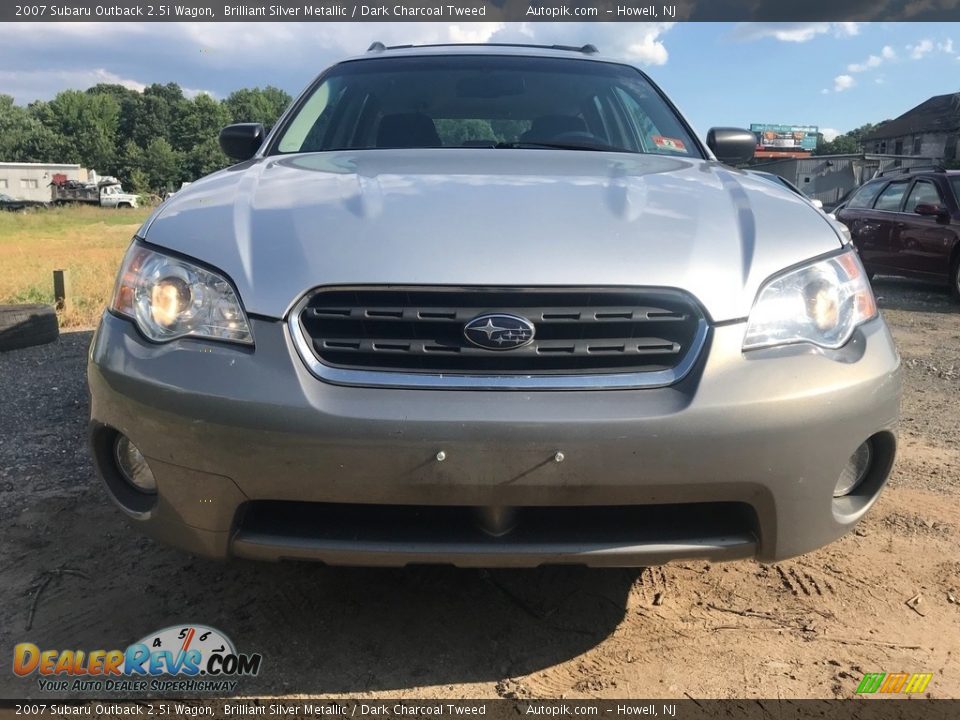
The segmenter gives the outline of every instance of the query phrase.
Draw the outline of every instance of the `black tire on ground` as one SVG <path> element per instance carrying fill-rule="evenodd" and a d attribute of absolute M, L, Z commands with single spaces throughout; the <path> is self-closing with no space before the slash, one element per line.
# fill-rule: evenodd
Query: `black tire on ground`
<path fill-rule="evenodd" d="M 960 253 L 954 262 L 951 275 L 951 288 L 952 294 L 955 300 L 960 301 Z"/>
<path fill-rule="evenodd" d="M 54 309 L 51 305 L 35 304 L 24 304 L 22 305 L 0 305 L 0 351 L 22 348 L 52 342 L 58 338 L 59 332 L 57 317 Z"/>

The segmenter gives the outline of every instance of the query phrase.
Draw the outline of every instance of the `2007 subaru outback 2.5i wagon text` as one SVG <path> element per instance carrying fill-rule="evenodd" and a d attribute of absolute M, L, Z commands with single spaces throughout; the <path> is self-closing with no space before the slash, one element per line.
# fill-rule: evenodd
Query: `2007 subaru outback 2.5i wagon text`
<path fill-rule="evenodd" d="M 206 555 L 380 565 L 433 562 L 470 566 L 643 565 L 684 558 L 776 560 L 815 549 L 847 532 L 875 501 L 893 465 L 900 386 L 898 356 L 857 256 L 830 221 L 802 197 L 727 166 L 751 158 L 755 138 L 729 127 L 711 131 L 705 148 L 659 88 L 634 67 L 602 59 L 593 49 L 479 46 L 385 48 L 377 42 L 366 55 L 333 65 L 300 96 L 269 133 L 252 124 L 224 128 L 220 144 L 241 163 L 194 183 L 160 206 L 138 232 L 120 270 L 115 294 L 92 343 L 89 365 L 94 458 L 110 494 L 135 525 L 165 542 Z"/>

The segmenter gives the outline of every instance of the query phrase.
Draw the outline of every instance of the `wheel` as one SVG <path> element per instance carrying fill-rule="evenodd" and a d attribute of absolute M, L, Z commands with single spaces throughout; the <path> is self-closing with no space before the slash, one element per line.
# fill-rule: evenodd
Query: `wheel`
<path fill-rule="evenodd" d="M 39 304 L 26 304 L 22 305 L 0 305 L 0 351 L 22 348 L 48 343 L 57 339 L 59 334 L 57 317 L 53 306 Z"/>
<path fill-rule="evenodd" d="M 959 252 L 954 262 L 951 275 L 951 289 L 953 296 L 956 300 L 960 301 L 960 254 Z"/>
<path fill-rule="evenodd" d="M 117 203 L 119 204 L 115 207 L 118 209 L 127 209 L 132 208 L 132 205 L 128 203 Z"/>

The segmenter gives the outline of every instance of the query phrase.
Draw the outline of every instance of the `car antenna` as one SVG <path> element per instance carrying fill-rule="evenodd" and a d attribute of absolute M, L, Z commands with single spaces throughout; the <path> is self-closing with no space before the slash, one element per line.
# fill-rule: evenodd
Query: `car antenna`
<path fill-rule="evenodd" d="M 368 47 L 367 52 L 382 52 L 387 49 L 384 43 L 380 41 L 375 41 Z"/>

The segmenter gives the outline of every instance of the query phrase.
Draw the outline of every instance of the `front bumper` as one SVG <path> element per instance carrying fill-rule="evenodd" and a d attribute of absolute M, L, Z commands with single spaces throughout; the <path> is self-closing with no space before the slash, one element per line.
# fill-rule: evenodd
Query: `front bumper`
<path fill-rule="evenodd" d="M 541 564 L 648 565 L 683 557 L 784 559 L 820 547 L 850 530 L 877 497 L 892 466 L 900 392 L 899 358 L 887 328 L 879 318 L 861 327 L 847 346 L 834 352 L 798 346 L 742 353 L 743 323 L 714 326 L 697 365 L 679 384 L 658 389 L 591 391 L 451 391 L 345 387 L 321 382 L 302 365 L 283 322 L 252 319 L 256 349 L 190 339 L 159 346 L 144 340 L 131 323 L 106 313 L 90 349 L 91 426 L 97 465 L 109 488 L 116 483 L 103 440 L 116 431 L 128 435 L 148 459 L 159 485 L 156 500 L 148 509 L 120 505 L 135 525 L 154 537 L 196 553 L 217 557 L 300 558 L 343 564 L 399 565 L 429 561 L 478 566 L 533 566 Z M 836 500 L 831 496 L 839 474 L 856 447 L 872 436 L 880 451 L 870 478 L 851 496 Z M 467 520 L 469 507 L 497 517 L 503 508 L 518 508 L 515 529 L 498 537 L 477 531 Z"/>

